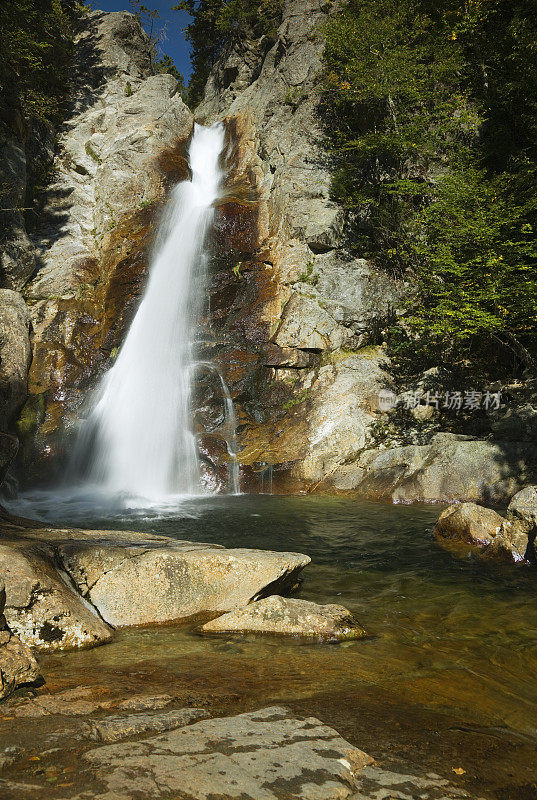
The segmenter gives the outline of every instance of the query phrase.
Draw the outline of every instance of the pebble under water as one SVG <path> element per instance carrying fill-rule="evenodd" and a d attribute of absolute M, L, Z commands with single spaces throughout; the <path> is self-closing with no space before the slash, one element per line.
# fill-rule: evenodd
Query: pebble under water
<path fill-rule="evenodd" d="M 121 630 L 113 643 L 88 651 L 41 655 L 41 668 L 51 692 L 80 684 L 102 686 L 104 691 L 173 691 L 188 704 L 202 704 L 218 712 L 231 713 L 284 703 L 300 713 L 316 715 L 378 760 L 426 772 L 431 769 L 474 793 L 503 799 L 537 797 L 537 583 L 534 568 L 485 562 L 474 555 L 448 552 L 437 544 L 431 531 L 440 506 L 392 506 L 327 497 L 217 496 L 182 501 L 178 516 L 134 512 L 127 517 L 83 519 L 83 527 L 132 529 L 229 546 L 298 551 L 312 556 L 298 596 L 321 603 L 341 603 L 350 609 L 371 635 L 365 640 L 335 644 L 312 644 L 273 637 L 245 635 L 203 636 L 195 633 L 192 619 L 183 623 Z M 57 522 L 82 525 L 82 521 L 71 518 Z"/>

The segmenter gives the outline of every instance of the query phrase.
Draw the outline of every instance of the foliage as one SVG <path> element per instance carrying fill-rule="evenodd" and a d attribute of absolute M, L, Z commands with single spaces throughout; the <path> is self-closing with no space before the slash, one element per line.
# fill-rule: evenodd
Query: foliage
<path fill-rule="evenodd" d="M 161 17 L 157 9 L 151 9 L 139 0 L 130 0 L 131 10 L 147 33 L 150 44 L 150 56 L 152 65 L 160 74 L 170 74 L 175 77 L 179 85 L 178 90 L 183 96 L 185 92 L 184 77 L 177 68 L 172 58 L 168 55 L 161 52 L 162 41 L 166 38 L 166 25 L 158 26 Z"/>
<path fill-rule="evenodd" d="M 188 99 L 191 105 L 195 106 L 201 98 L 209 74 L 225 44 L 231 40 L 246 38 L 257 38 L 274 35 L 281 15 L 282 0 L 181 0 L 173 9 L 186 11 L 192 16 L 192 21 L 185 29 L 186 37 L 191 46 L 191 61 L 193 70 L 189 85 Z"/>
<path fill-rule="evenodd" d="M 77 3 L 66 0 L 17 0 L 16 3 L 0 3 L 0 93 L 4 102 L 11 108 L 20 108 L 25 119 L 34 116 L 55 122 L 60 116 L 67 97 L 73 48 L 74 21 L 80 8 Z"/>
<path fill-rule="evenodd" d="M 422 360 L 464 358 L 471 352 L 487 357 L 481 342 L 500 343 L 515 352 L 523 366 L 532 366 L 537 334 L 537 181 L 537 101 L 534 90 L 537 81 L 537 25 L 528 0 L 450 0 L 440 5 L 432 0 L 350 0 L 341 14 L 334 16 L 326 28 L 325 69 L 325 121 L 335 165 L 332 194 L 349 209 L 351 245 L 390 271 L 405 277 L 413 289 L 403 327 L 392 333 L 392 347 L 400 356 L 405 347 Z"/>

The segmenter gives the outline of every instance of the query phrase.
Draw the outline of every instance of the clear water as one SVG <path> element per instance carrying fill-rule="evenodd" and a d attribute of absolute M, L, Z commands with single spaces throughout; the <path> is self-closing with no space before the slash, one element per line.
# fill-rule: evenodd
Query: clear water
<path fill-rule="evenodd" d="M 82 684 L 120 695 L 143 692 L 174 693 L 180 703 L 206 706 L 216 713 L 232 713 L 281 702 L 301 713 L 316 715 L 385 764 L 408 765 L 409 771 L 430 770 L 452 778 L 479 796 L 530 799 L 537 769 L 537 590 L 534 569 L 515 565 L 486 563 L 473 556 L 447 552 L 437 544 L 430 530 L 441 509 L 437 506 L 391 506 L 337 498 L 254 496 L 189 498 L 168 512 L 134 509 L 126 516 L 94 515 L 59 506 L 56 521 L 96 528 L 137 529 L 185 539 L 216 542 L 229 546 L 298 551 L 310 554 L 313 563 L 306 568 L 299 596 L 318 602 L 340 603 L 351 609 L 370 634 L 370 639 L 333 645 L 315 645 L 288 639 L 248 635 L 202 636 L 195 630 L 200 620 L 117 631 L 115 642 L 93 650 L 40 656 L 41 667 L 50 692 Z M 466 771 L 455 778 L 454 768 Z"/>
<path fill-rule="evenodd" d="M 363 681 L 407 701 L 429 707 L 470 710 L 477 719 L 513 727 L 533 737 L 537 728 L 537 588 L 534 571 L 530 568 L 486 563 L 473 556 L 459 557 L 439 547 L 430 530 L 440 508 L 428 506 L 391 506 L 328 498 L 251 496 L 231 497 L 216 496 L 202 500 L 185 500 L 181 507 L 181 517 L 134 513 L 127 519 L 86 519 L 86 525 L 144 530 L 184 539 L 215 542 L 234 547 L 256 547 L 303 552 L 311 556 L 313 562 L 305 571 L 300 596 L 319 602 L 340 602 L 354 612 L 372 638 L 346 646 L 296 648 L 293 643 L 239 639 L 236 645 L 241 656 L 256 658 L 265 650 L 293 661 L 299 651 L 309 681 L 328 686 L 337 678 L 338 689 Z M 165 662 L 177 658 L 177 647 L 209 659 L 221 650 L 222 643 L 188 635 L 173 628 L 164 635 L 153 628 L 148 640 L 150 650 L 156 645 L 153 636 L 164 636 L 170 645 L 158 655 Z M 106 663 L 117 645 L 77 657 Z"/>

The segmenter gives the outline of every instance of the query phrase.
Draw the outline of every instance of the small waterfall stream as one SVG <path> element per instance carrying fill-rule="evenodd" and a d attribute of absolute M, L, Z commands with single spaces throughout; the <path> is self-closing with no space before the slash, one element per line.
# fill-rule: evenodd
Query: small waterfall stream
<path fill-rule="evenodd" d="M 78 459 L 83 451 L 91 454 L 85 478 L 109 492 L 158 501 L 172 495 L 192 495 L 200 492 L 198 457 L 195 437 L 191 429 L 191 374 L 195 364 L 194 333 L 206 292 L 206 256 L 204 249 L 207 232 L 213 220 L 213 205 L 218 196 L 222 175 L 219 160 L 224 144 L 224 128 L 219 124 L 208 129 L 196 124 L 189 151 L 192 179 L 176 185 L 161 225 L 146 291 L 115 364 L 105 376 L 97 393 L 92 410 L 82 427 L 75 449 Z M 226 437 L 231 458 L 231 491 L 238 492 L 234 405 L 225 382 L 220 375 L 226 408 Z"/>

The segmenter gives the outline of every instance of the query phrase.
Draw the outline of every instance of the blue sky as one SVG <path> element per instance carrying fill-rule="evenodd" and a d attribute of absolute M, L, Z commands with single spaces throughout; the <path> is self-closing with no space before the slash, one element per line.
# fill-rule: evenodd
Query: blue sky
<path fill-rule="evenodd" d="M 144 5 L 151 9 L 156 9 L 162 19 L 155 22 L 155 28 L 161 29 L 165 26 L 165 36 L 160 45 L 163 52 L 172 57 L 179 71 L 183 73 L 186 80 L 190 76 L 191 70 L 189 58 L 189 46 L 184 37 L 182 30 L 190 21 L 190 17 L 185 11 L 171 11 L 171 7 L 176 4 L 179 0 L 145 0 Z M 129 0 L 92 0 L 87 4 L 94 8 L 106 11 L 132 11 Z"/>

